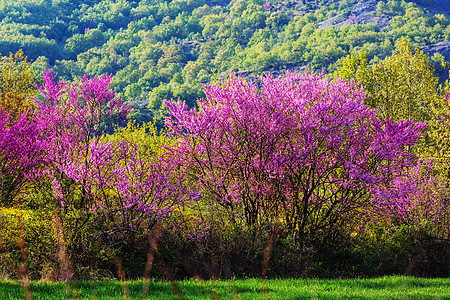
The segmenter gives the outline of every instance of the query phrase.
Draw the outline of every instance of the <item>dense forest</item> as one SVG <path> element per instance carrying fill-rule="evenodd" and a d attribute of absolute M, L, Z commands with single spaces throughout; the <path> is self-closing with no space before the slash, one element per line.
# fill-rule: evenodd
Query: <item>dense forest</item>
<path fill-rule="evenodd" d="M 163 99 L 180 98 L 193 107 L 197 98 L 203 96 L 202 83 L 208 82 L 214 72 L 224 75 L 231 71 L 245 75 L 292 69 L 311 68 L 317 70 L 335 71 L 341 59 L 353 51 L 366 51 L 370 60 L 377 56 L 382 58 L 391 53 L 398 38 L 405 36 L 410 38 L 413 44 L 422 46 L 450 40 L 449 20 L 445 13 L 449 13 L 448 7 L 435 1 L 378 1 L 373 0 L 315 1 L 253 1 L 239 0 L 233 1 L 175 0 L 129 1 L 125 0 L 65 1 L 64 0 L 1 1 L 0 14 L 0 51 L 3 55 L 23 49 L 25 55 L 34 61 L 33 66 L 40 72 L 51 66 L 61 79 L 73 80 L 87 74 L 94 76 L 102 74 L 113 74 L 112 88 L 122 95 L 124 101 L 136 102 L 138 108 L 131 117 L 140 120 L 161 120 L 166 111 Z M 440 7 L 441 13 L 436 13 L 436 7 Z"/>

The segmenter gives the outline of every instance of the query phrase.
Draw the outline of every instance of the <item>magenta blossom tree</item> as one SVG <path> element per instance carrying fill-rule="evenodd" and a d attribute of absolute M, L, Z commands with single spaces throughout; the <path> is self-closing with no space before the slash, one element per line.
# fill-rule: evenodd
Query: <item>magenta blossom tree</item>
<path fill-rule="evenodd" d="M 22 189 L 34 172 L 44 164 L 44 152 L 46 148 L 46 140 L 39 125 L 31 114 L 26 113 L 22 114 L 16 118 L 12 118 L 12 116 L 0 110 L 0 205 L 8 206 L 13 204 L 14 199 L 19 195 Z"/>
<path fill-rule="evenodd" d="M 424 161 L 418 161 L 417 165 L 405 170 L 386 185 L 378 186 L 375 190 L 373 201 L 378 213 L 382 219 L 388 219 L 394 225 L 412 225 L 418 228 L 424 228 L 432 224 L 435 229 L 439 227 L 443 224 L 447 224 L 448 220 L 450 204 L 447 196 L 445 187 L 439 179 L 434 173 L 434 163 L 428 159 Z"/>
<path fill-rule="evenodd" d="M 194 200 L 199 196 L 185 187 L 183 179 L 183 173 L 178 171 L 180 164 L 175 156 L 167 154 L 155 159 L 151 153 L 147 153 L 131 141 L 106 142 L 105 134 L 113 125 L 126 117 L 130 108 L 119 100 L 110 88 L 110 77 L 106 76 L 90 79 L 86 76 L 78 83 L 68 84 L 64 82 L 55 83 L 55 77 L 49 70 L 44 73 L 44 85 L 40 90 L 46 99 L 38 104 L 40 121 L 48 136 L 48 146 L 46 156 L 47 169 L 45 174 L 52 179 L 54 196 L 60 200 L 64 210 L 82 210 L 96 214 L 123 228 L 135 228 L 140 226 L 149 229 L 187 201 Z"/>
<path fill-rule="evenodd" d="M 68 167 L 78 163 L 88 169 L 92 167 L 92 162 L 88 159 L 92 144 L 98 143 L 99 139 L 115 124 L 125 119 L 130 109 L 127 104 L 123 103 L 110 88 L 111 76 L 103 76 L 91 79 L 86 76 L 78 82 L 70 84 L 66 82 L 55 82 L 56 75 L 52 74 L 51 70 L 46 70 L 43 77 L 44 85 L 39 89 L 43 96 L 43 101 L 37 101 L 37 117 L 47 137 L 46 162 L 47 167 L 44 173 L 52 179 L 53 183 L 55 196 L 60 199 L 63 206 L 74 207 L 88 209 L 89 205 L 86 192 L 82 186 L 74 184 L 72 179 L 68 177 L 65 171 Z M 74 199 L 81 195 L 81 201 Z"/>
<path fill-rule="evenodd" d="M 166 101 L 171 116 L 166 121 L 167 126 L 179 140 L 177 148 L 190 175 L 203 191 L 220 205 L 232 211 L 243 209 L 247 225 L 262 223 L 271 218 L 282 219 L 291 228 L 302 234 L 318 230 L 324 230 L 367 209 L 374 188 L 389 181 L 401 170 L 414 164 L 415 158 L 408 148 L 415 143 L 425 125 L 409 121 L 395 122 L 379 119 L 377 113 L 364 105 L 365 94 L 354 85 L 342 82 L 333 82 L 320 75 L 289 73 L 275 79 L 269 76 L 261 77 L 259 86 L 233 75 L 227 79 L 212 83 L 206 89 L 206 98 L 198 101 L 199 109 L 190 111 L 183 102 Z"/>

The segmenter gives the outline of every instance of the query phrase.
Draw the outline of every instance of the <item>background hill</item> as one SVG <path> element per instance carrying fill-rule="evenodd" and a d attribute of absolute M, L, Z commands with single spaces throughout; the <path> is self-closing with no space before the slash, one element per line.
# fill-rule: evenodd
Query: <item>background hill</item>
<path fill-rule="evenodd" d="M 156 0 L 131 1 L 123 0 L 81 0 L 77 1 L 59 0 L 7 0 L 0 3 L 0 51 L 3 55 L 23 49 L 26 55 L 34 60 L 34 67 L 40 70 L 53 67 L 62 79 L 73 80 L 87 73 L 96 76 L 106 73 L 114 75 L 112 87 L 123 95 L 123 100 L 137 102 L 143 109 L 135 111 L 134 118 L 139 120 L 162 119 L 165 109 L 162 103 L 165 98 L 180 98 L 187 101 L 188 105 L 193 106 L 197 98 L 202 96 L 202 84 L 209 80 L 214 71 L 225 74 L 231 71 L 250 76 L 264 72 L 279 72 L 286 69 L 301 69 L 308 68 L 334 71 L 342 58 L 353 51 L 367 51 L 370 59 L 390 54 L 397 40 L 403 36 L 409 37 L 414 45 L 426 46 L 435 61 L 439 62 L 441 53 L 448 59 L 448 43 L 450 39 L 450 5 L 448 1 L 438 0 L 403 1 L 349 0 L 232 0 L 176 0 L 172 1 Z"/>

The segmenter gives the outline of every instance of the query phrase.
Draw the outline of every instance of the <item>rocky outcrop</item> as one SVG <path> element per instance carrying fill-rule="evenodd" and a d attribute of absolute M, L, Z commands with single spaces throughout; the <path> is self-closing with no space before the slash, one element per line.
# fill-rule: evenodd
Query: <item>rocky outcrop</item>
<path fill-rule="evenodd" d="M 431 57 L 436 53 L 438 53 L 440 54 L 444 57 L 445 61 L 450 62 L 450 42 L 443 42 L 439 43 L 430 45 L 427 45 L 423 47 L 422 48 L 423 51 L 429 54 L 430 58 Z"/>
<path fill-rule="evenodd" d="M 371 24 L 377 24 L 379 27 L 381 29 L 389 25 L 389 19 L 385 16 L 379 16 L 375 14 L 376 8 L 378 1 L 376 0 L 361 0 L 355 5 L 346 12 L 342 14 L 333 17 L 322 22 L 318 24 L 318 29 L 324 29 L 328 27 L 332 27 L 339 28 L 345 25 L 364 24 L 362 23 Z"/>

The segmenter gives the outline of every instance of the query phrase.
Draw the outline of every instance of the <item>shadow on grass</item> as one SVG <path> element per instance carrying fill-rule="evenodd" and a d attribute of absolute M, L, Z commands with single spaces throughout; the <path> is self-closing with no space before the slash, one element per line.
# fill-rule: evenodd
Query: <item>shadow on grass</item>
<path fill-rule="evenodd" d="M 341 280 L 329 281 L 333 284 L 339 284 L 339 286 L 354 288 L 370 289 L 381 290 L 389 289 L 390 290 L 396 290 L 407 287 L 410 288 L 429 288 L 436 287 L 436 281 L 431 280 L 422 278 L 406 277 L 383 277 L 385 278 L 369 279 L 355 279 Z"/>
<path fill-rule="evenodd" d="M 108 281 L 88 282 L 80 281 L 72 285 L 71 283 L 49 283 L 35 282 L 31 284 L 31 292 L 34 299 L 119 299 L 123 298 L 122 282 L 118 281 Z M 221 281 L 214 282 L 210 281 L 198 282 L 192 280 L 178 283 L 181 293 L 181 299 L 213 299 L 215 294 L 221 298 L 225 295 L 231 296 L 236 295 L 249 295 L 262 294 L 262 289 L 260 285 L 257 288 L 252 282 L 251 286 L 245 286 L 245 284 L 234 284 L 233 282 Z M 149 288 L 145 299 L 176 299 L 170 283 L 158 281 L 150 281 Z M 0 299 L 24 299 L 25 294 L 22 285 L 18 282 L 0 282 L 0 292 L 2 296 Z M 128 282 L 129 293 L 130 299 L 142 299 L 142 289 L 144 284 L 143 280 L 142 281 Z M 72 286 L 68 295 L 65 289 L 68 285 Z M 267 291 L 272 293 L 272 288 Z"/>

